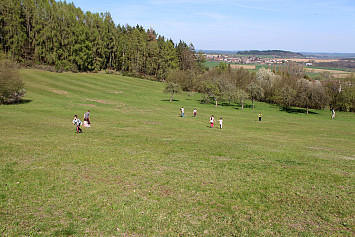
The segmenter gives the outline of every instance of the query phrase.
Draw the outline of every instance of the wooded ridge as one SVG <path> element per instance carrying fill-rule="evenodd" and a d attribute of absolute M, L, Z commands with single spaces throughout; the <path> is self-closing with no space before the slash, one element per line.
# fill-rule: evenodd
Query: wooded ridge
<path fill-rule="evenodd" d="M 50 0 L 1 0 L 0 5 L 0 48 L 9 57 L 17 62 L 29 64 L 43 64 L 55 66 L 57 71 L 97 71 L 105 69 L 114 70 L 133 75 L 146 76 L 151 76 L 158 79 L 164 79 L 170 69 L 190 69 L 196 67 L 196 60 L 193 44 L 189 45 L 182 41 L 175 43 L 171 40 L 159 35 L 152 29 L 145 29 L 141 26 L 116 25 L 112 19 L 110 13 L 98 13 L 84 12 L 72 3 Z"/>

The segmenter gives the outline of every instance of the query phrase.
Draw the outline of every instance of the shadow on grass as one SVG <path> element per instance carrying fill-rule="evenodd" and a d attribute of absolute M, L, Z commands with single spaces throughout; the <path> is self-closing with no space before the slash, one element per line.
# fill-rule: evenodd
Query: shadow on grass
<path fill-rule="evenodd" d="M 281 106 L 280 111 L 290 113 L 299 114 L 297 113 L 302 113 L 306 114 L 307 112 L 307 110 L 306 109 L 298 108 L 292 108 L 282 107 Z M 309 114 L 319 114 L 317 113 L 312 111 L 308 111 Z"/>
<path fill-rule="evenodd" d="M 18 102 L 20 103 L 17 104 L 27 104 L 32 102 L 32 100 L 24 99 Z"/>
<path fill-rule="evenodd" d="M 244 104 L 243 109 L 249 108 L 249 109 L 254 107 L 251 106 L 253 105 Z M 237 107 L 234 109 L 238 110 L 242 110 L 241 105 L 242 104 L 236 105 Z"/>
<path fill-rule="evenodd" d="M 32 100 L 24 99 L 21 100 L 13 103 L 6 103 L 2 105 L 16 105 L 23 104 L 27 104 L 32 102 Z"/>
<path fill-rule="evenodd" d="M 173 99 L 171 102 L 174 102 L 179 101 L 181 100 L 177 100 Z M 166 101 L 170 102 L 170 101 L 170 99 L 165 99 L 167 100 L 160 100 L 162 101 Z"/>

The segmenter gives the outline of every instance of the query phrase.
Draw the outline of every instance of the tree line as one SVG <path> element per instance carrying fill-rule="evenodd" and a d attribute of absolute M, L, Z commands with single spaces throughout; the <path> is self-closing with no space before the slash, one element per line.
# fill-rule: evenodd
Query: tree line
<path fill-rule="evenodd" d="M 0 49 L 11 59 L 24 64 L 34 65 L 38 64 L 53 65 L 58 72 L 65 70 L 74 72 L 87 71 L 113 70 L 136 76 L 152 77 L 161 80 L 166 78 L 170 69 L 178 69 L 183 70 L 201 67 L 196 59 L 193 44 L 189 45 L 182 41 L 175 43 L 171 40 L 159 35 L 152 29 L 145 29 L 141 26 L 116 25 L 112 19 L 110 13 L 98 13 L 84 12 L 72 3 L 52 0 L 1 0 L 0 5 Z"/>
<path fill-rule="evenodd" d="M 297 58 L 303 57 L 305 56 L 300 53 L 297 53 L 289 51 L 279 50 L 249 50 L 245 51 L 238 51 L 237 54 L 242 55 L 256 55 L 254 56 L 262 55 L 277 56 L 275 57 L 286 58 L 290 57 L 292 58 L 296 57 Z"/>
<path fill-rule="evenodd" d="M 238 103 L 243 110 L 245 100 L 250 99 L 254 109 L 254 101 L 260 101 L 270 103 L 277 104 L 284 108 L 288 108 L 294 106 L 305 108 L 307 113 L 311 109 L 322 109 L 328 106 L 339 111 L 346 111 L 355 112 L 355 87 L 349 82 L 342 82 L 335 80 L 328 80 L 324 81 L 316 80 L 312 80 L 307 76 L 303 67 L 295 63 L 291 62 L 286 65 L 271 69 L 261 68 L 256 72 L 252 72 L 242 68 L 232 68 L 230 64 L 220 63 L 218 66 L 198 75 L 194 75 L 193 72 L 177 70 L 170 73 L 167 78 L 165 92 L 171 93 L 171 100 L 173 99 L 173 95 L 182 91 L 197 91 L 203 93 L 204 96 L 203 101 L 207 103 L 213 101 L 216 107 L 221 103 Z"/>

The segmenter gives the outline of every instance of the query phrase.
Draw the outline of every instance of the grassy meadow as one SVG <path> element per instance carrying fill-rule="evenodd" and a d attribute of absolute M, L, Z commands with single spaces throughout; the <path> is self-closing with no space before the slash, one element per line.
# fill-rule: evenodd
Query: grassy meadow
<path fill-rule="evenodd" d="M 355 236 L 355 114 L 336 112 L 336 120 L 330 120 L 331 112 L 312 110 L 307 116 L 301 108 L 283 111 L 277 106 L 257 102 L 255 109 L 250 108 L 250 102 L 242 112 L 237 105 L 215 107 L 211 104 L 201 104 L 199 93 L 186 93 L 175 95 L 173 102 L 169 102 L 170 95 L 162 93 L 165 84 L 146 80 L 107 74 L 67 73 L 58 74 L 23 68 L 21 72 L 27 92 L 24 103 L 15 105 L 0 105 L 0 235 L 7 236 L 226 236 Z M 77 134 L 71 120 L 76 113 L 82 121 L 83 113 L 90 109 L 92 128 L 83 128 L 83 133 Z M 223 117 L 224 122 L 223 129 L 209 127 L 209 117 L 212 113 L 216 119 Z M 186 118 L 178 116 L 182 105 L 185 109 Z M 259 111 L 263 114 L 262 122 L 257 121 Z M 196 119 L 191 115 L 194 108 L 198 111 Z"/>

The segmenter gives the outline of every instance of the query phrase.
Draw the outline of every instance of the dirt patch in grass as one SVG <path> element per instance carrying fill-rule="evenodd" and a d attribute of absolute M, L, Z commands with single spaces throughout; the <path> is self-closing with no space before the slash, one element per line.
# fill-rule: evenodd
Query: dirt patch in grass
<path fill-rule="evenodd" d="M 58 94 L 65 95 L 69 93 L 67 91 L 59 90 L 51 90 L 51 92 Z"/>
<path fill-rule="evenodd" d="M 128 105 L 129 104 L 122 103 L 118 103 L 118 105 L 116 106 L 118 109 L 124 107 Z"/>
<path fill-rule="evenodd" d="M 91 104 L 78 104 L 76 105 L 82 106 L 86 106 L 92 108 L 97 107 L 95 105 Z"/>
<path fill-rule="evenodd" d="M 162 124 L 160 122 L 150 121 L 146 121 L 142 123 L 147 124 L 152 124 L 150 125 Z"/>
<path fill-rule="evenodd" d="M 106 100 L 94 99 L 85 99 L 84 102 L 86 101 L 90 101 L 99 103 L 104 104 L 116 104 L 116 102 L 110 100 Z"/>
<path fill-rule="evenodd" d="M 109 93 L 116 94 L 120 94 L 124 92 L 120 91 L 110 91 Z"/>
<path fill-rule="evenodd" d="M 337 156 L 341 159 L 350 160 L 355 160 L 355 156 Z"/>
<path fill-rule="evenodd" d="M 320 147 L 309 147 L 310 149 L 319 150 L 323 150 L 330 151 L 335 149 Z"/>

